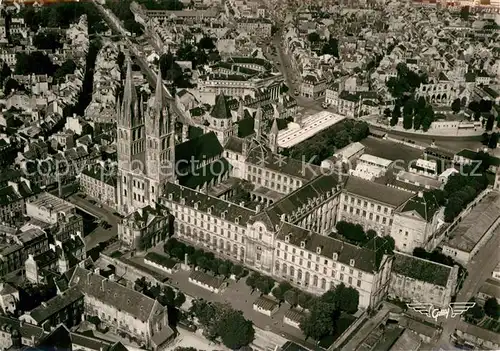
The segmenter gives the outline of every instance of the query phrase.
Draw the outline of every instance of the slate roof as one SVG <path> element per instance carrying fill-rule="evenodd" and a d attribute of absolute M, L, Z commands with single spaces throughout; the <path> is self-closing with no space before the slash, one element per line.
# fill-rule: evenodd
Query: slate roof
<path fill-rule="evenodd" d="M 285 242 L 285 237 L 289 235 L 289 240 L 287 244 L 301 248 L 301 242 L 305 243 L 304 250 L 315 253 L 318 247 L 321 248 L 321 256 L 332 259 L 334 252 L 338 254 L 337 261 L 349 266 L 351 259 L 354 259 L 354 267 L 364 272 L 371 273 L 378 271 L 381 261 L 381 256 L 378 251 L 383 250 L 382 246 L 376 251 L 366 247 L 361 247 L 345 242 L 341 240 L 318 234 L 286 222 L 285 221 L 276 236 L 278 240 Z"/>
<path fill-rule="evenodd" d="M 166 194 L 162 200 L 162 204 L 166 201 L 171 201 L 180 204 L 183 197 L 186 207 L 194 208 L 195 203 L 198 203 L 198 211 L 203 212 L 208 212 L 208 209 L 211 208 L 211 215 L 217 217 L 221 218 L 223 212 L 227 221 L 234 222 L 239 218 L 239 223 L 245 225 L 249 220 L 249 219 L 255 212 L 244 207 L 239 206 L 221 199 L 214 197 L 208 195 L 180 185 L 168 182 L 166 185 L 164 194 Z"/>
<path fill-rule="evenodd" d="M 345 192 L 376 201 L 394 207 L 399 207 L 415 195 L 406 191 L 397 189 L 381 184 L 362 179 L 354 176 L 350 176 L 347 181 L 345 187 Z"/>
<path fill-rule="evenodd" d="M 260 308 L 268 311 L 272 311 L 277 305 L 278 307 L 278 302 L 268 297 L 264 296 L 261 296 L 252 304 L 257 306 Z"/>
<path fill-rule="evenodd" d="M 223 152 L 223 148 L 214 132 L 209 132 L 198 137 L 177 145 L 175 147 L 175 158 L 176 162 L 183 160 L 189 161 L 194 160 L 209 160 L 214 158 L 218 158 Z"/>
<path fill-rule="evenodd" d="M 452 267 L 420 258 L 397 252 L 394 259 L 392 267 L 392 272 L 421 281 L 444 287 L 446 287 L 450 273 L 452 272 Z"/>
<path fill-rule="evenodd" d="M 211 181 L 213 179 L 223 175 L 229 172 L 232 168 L 229 162 L 225 158 L 221 158 L 202 167 L 197 169 L 193 174 L 189 174 L 182 176 L 178 178 L 180 184 L 187 187 L 195 189 L 196 188 Z"/>
<path fill-rule="evenodd" d="M 232 136 L 231 135 L 225 145 L 225 149 L 241 154 L 243 153 L 243 143 L 246 142 L 242 139 Z"/>
<path fill-rule="evenodd" d="M 301 187 L 280 200 L 274 203 L 263 211 L 253 217 L 252 222 L 260 221 L 264 223 L 269 230 L 274 230 L 275 226 L 281 224 L 281 216 L 284 214 L 290 217 L 295 211 L 299 217 L 304 215 L 308 212 L 298 213 L 301 208 L 308 205 L 311 200 L 322 197 L 326 200 L 327 191 L 331 191 L 331 197 L 337 190 L 342 181 L 337 175 L 331 174 L 333 175 L 322 175 Z"/>
<path fill-rule="evenodd" d="M 70 282 L 70 287 L 77 286 L 85 295 L 89 295 L 102 302 L 115 308 L 126 312 L 143 322 L 147 322 L 153 313 L 161 313 L 162 307 L 158 302 L 138 292 L 118 284 L 90 271 L 77 267 L 74 272 Z"/>
<path fill-rule="evenodd" d="M 189 278 L 196 281 L 209 286 L 217 289 L 221 287 L 224 281 L 224 277 L 216 277 L 202 271 L 193 271 L 189 276 Z"/>
<path fill-rule="evenodd" d="M 232 117 L 226 98 L 222 92 L 221 94 L 220 94 L 216 97 L 215 104 L 212 109 L 210 115 L 215 118 L 224 119 L 231 119 Z"/>
<path fill-rule="evenodd" d="M 414 211 L 418 213 L 422 218 L 428 222 L 432 221 L 434 214 L 439 210 L 439 206 L 435 197 L 432 193 L 428 192 L 424 192 L 422 197 L 416 196 L 412 198 L 406 202 L 400 212 Z"/>
<path fill-rule="evenodd" d="M 237 122 L 238 132 L 238 137 L 243 138 L 247 137 L 254 134 L 255 132 L 254 128 L 255 118 L 251 117 L 247 118 L 245 118 Z"/>
<path fill-rule="evenodd" d="M 74 287 L 67 290 L 60 295 L 57 295 L 53 298 L 46 302 L 45 307 L 43 304 L 32 310 L 29 314 L 37 323 L 39 325 L 41 324 L 55 314 L 83 298 L 83 295 L 79 288 Z"/>
<path fill-rule="evenodd" d="M 264 167 L 271 170 L 307 181 L 312 179 L 321 174 L 321 168 L 315 165 L 303 163 L 300 161 L 280 155 L 274 154 L 267 148 L 260 145 L 251 149 L 248 155 L 246 162 L 260 167 Z"/>

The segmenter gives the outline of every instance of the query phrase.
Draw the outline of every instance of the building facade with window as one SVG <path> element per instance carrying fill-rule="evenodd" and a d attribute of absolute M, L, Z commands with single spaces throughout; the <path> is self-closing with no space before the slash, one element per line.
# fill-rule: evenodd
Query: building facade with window
<path fill-rule="evenodd" d="M 359 293 L 359 307 L 364 308 L 377 305 L 384 297 L 388 290 L 392 260 L 390 256 L 383 253 L 383 247 L 379 247 L 379 252 L 363 247 L 356 246 L 327 236 L 317 234 L 300 227 L 287 223 L 283 223 L 276 237 L 274 267 L 273 274 L 280 279 L 285 279 L 304 290 L 319 295 L 342 283 L 347 286 L 355 288 Z"/>
<path fill-rule="evenodd" d="M 339 206 L 338 220 L 361 224 L 365 230 L 373 229 L 381 236 L 390 235 L 392 226 L 394 214 L 397 208 L 407 202 L 410 198 L 414 196 L 412 193 L 390 187 L 377 183 L 351 176 L 347 181 L 341 195 Z"/>

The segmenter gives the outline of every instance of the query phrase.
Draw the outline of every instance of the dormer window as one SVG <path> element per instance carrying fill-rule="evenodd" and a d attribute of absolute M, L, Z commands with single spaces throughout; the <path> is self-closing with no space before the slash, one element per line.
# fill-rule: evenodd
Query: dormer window
<path fill-rule="evenodd" d="M 301 241 L 300 246 L 303 250 L 305 247 L 305 241 Z"/>
<path fill-rule="evenodd" d="M 316 249 L 316 252 L 318 255 L 322 253 L 321 252 L 322 249 L 319 245 Z"/>
<path fill-rule="evenodd" d="M 194 209 L 197 210 L 198 208 L 198 202 L 195 202 L 194 205 Z"/>
<path fill-rule="evenodd" d="M 290 239 L 290 235 L 286 235 L 285 238 L 285 242 L 288 243 L 289 243 Z"/>
<path fill-rule="evenodd" d="M 209 215 L 210 214 L 212 213 L 212 206 L 210 206 L 207 211 Z"/>
<path fill-rule="evenodd" d="M 235 218 L 235 223 L 238 224 L 239 224 L 240 218 L 240 216 L 239 216 Z"/>
<path fill-rule="evenodd" d="M 171 193 L 168 194 L 168 198 L 171 202 L 173 199 L 173 194 Z"/>
<path fill-rule="evenodd" d="M 180 201 L 181 205 L 185 205 L 185 198 L 181 198 Z"/>
<path fill-rule="evenodd" d="M 334 252 L 333 255 L 333 257 L 332 257 L 334 261 L 338 260 L 338 253 Z"/>
<path fill-rule="evenodd" d="M 224 219 L 225 219 L 226 210 L 225 212 L 224 210 L 221 214 L 221 218 Z"/>
<path fill-rule="evenodd" d="M 350 263 L 349 261 L 350 266 L 354 266 L 355 264 L 355 260 L 354 259 L 350 259 Z"/>

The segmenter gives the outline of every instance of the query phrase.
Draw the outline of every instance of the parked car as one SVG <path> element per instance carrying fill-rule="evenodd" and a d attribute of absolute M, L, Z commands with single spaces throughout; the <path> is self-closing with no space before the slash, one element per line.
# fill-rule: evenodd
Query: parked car
<path fill-rule="evenodd" d="M 95 205 L 97 202 L 95 200 L 91 199 L 88 201 L 89 203 Z"/>

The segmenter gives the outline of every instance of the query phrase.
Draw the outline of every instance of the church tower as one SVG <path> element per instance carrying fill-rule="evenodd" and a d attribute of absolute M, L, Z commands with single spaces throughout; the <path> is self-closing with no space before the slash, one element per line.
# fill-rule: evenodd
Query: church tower
<path fill-rule="evenodd" d="M 255 112 L 254 126 L 254 130 L 256 135 L 255 138 L 257 141 L 261 141 L 262 129 L 262 125 L 263 113 L 261 107 L 258 107 L 256 113 Z"/>
<path fill-rule="evenodd" d="M 158 72 L 155 94 L 148 102 L 148 111 L 146 121 L 146 174 L 150 181 L 149 191 L 152 199 L 156 200 L 160 194 L 160 186 L 169 180 L 171 181 L 175 179 L 175 125 L 173 117 L 163 97 L 163 86 L 160 69 Z"/>
<path fill-rule="evenodd" d="M 278 151 L 278 135 L 279 129 L 277 123 L 277 119 L 274 119 L 269 135 L 269 147 L 272 152 L 276 154 Z"/>
<path fill-rule="evenodd" d="M 141 202 L 141 197 L 135 194 L 133 187 L 136 182 L 133 178 L 144 172 L 145 138 L 144 114 L 141 97 L 137 95 L 136 89 L 132 80 L 132 68 L 130 60 L 127 63 L 127 70 L 122 101 L 117 103 L 117 142 L 118 164 L 118 187 L 117 191 L 118 209 L 121 213 L 127 214 L 137 206 L 137 202 Z"/>

